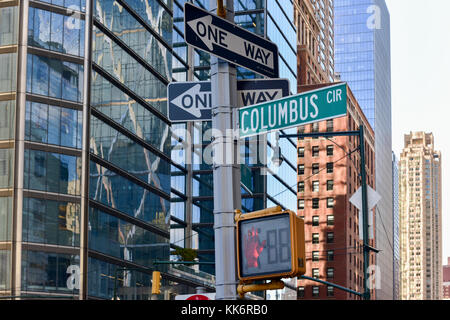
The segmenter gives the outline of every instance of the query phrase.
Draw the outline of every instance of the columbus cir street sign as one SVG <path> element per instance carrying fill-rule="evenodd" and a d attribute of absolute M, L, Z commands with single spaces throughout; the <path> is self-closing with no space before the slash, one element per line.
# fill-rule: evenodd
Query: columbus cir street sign
<path fill-rule="evenodd" d="M 278 78 L 279 73 L 278 58 L 278 49 L 276 44 L 257 35 L 209 12 L 186 2 L 184 7 L 185 19 L 185 40 L 187 44 L 214 55 L 222 59 L 248 69 L 265 76 L 272 78 Z"/>
<path fill-rule="evenodd" d="M 340 117 L 347 115 L 347 83 L 342 83 L 334 85 L 276 100 L 245 107 L 239 109 L 240 133 L 240 138 L 244 138 L 277 130 L 285 129 L 302 125 Z"/>

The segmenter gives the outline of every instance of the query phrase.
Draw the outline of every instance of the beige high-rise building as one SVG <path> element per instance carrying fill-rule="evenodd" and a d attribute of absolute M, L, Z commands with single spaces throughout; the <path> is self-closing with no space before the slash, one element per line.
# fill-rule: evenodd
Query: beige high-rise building
<path fill-rule="evenodd" d="M 442 219 L 441 152 L 434 150 L 434 138 L 432 133 L 416 132 L 405 135 L 405 143 L 400 162 L 399 173 L 400 232 L 400 242 L 401 264 L 400 274 L 401 280 L 401 300 L 437 300 L 442 298 L 442 235 L 441 231 Z"/>

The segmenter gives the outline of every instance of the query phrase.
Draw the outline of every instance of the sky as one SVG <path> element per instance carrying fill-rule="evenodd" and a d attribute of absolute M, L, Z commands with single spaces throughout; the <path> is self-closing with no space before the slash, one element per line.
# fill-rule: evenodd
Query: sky
<path fill-rule="evenodd" d="M 442 213 L 443 223 L 442 229 L 443 235 L 443 263 L 447 264 L 447 257 L 450 257 L 450 210 L 448 201 L 450 174 L 450 30 L 450 20 L 448 16 L 450 9 L 450 0 L 386 0 L 387 5 L 390 12 L 391 26 L 392 99 L 393 149 L 398 158 L 404 145 L 404 134 L 414 131 L 432 132 L 435 139 L 435 149 L 442 152 L 442 195 L 443 209 Z"/>

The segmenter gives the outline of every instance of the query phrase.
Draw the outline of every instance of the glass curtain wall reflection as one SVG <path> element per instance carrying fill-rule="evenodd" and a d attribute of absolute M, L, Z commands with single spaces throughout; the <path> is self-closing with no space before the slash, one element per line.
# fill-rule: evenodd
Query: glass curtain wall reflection
<path fill-rule="evenodd" d="M 150 282 L 155 260 L 169 261 L 171 170 L 178 170 L 184 174 L 184 168 L 171 161 L 171 125 L 167 118 L 167 84 L 172 81 L 172 61 L 174 56 L 172 46 L 173 17 L 172 0 L 26 0 L 1 2 L 0 9 L 0 99 L 0 295 L 25 297 L 30 296 L 62 297 L 70 299 L 149 299 Z M 171 298 L 168 280 L 196 287 L 199 283 L 169 272 L 166 266 L 157 266 L 164 276 L 162 298 Z M 17 131 L 23 133 L 22 142 L 14 135 Z M 183 177 L 179 177 L 179 185 L 183 185 Z"/>
<path fill-rule="evenodd" d="M 215 259 L 214 252 L 213 179 L 212 168 L 202 160 L 211 141 L 205 133 L 211 128 L 211 121 L 188 123 L 180 123 L 173 126 L 172 145 L 172 159 L 186 169 L 185 175 L 181 170 L 172 170 L 172 188 L 179 183 L 181 175 L 185 177 L 186 181 L 185 193 L 178 188 L 172 203 L 171 243 L 174 248 L 183 247 L 196 249 L 199 262 L 209 263 L 199 265 L 198 269 L 211 274 L 215 274 L 215 266 L 210 264 Z M 243 163 L 240 170 L 247 175 L 249 191 L 241 187 L 243 212 L 259 210 L 269 206 L 280 205 L 284 208 L 294 209 L 296 205 L 296 142 L 288 140 L 279 141 L 285 161 L 280 169 L 270 164 L 275 143 L 275 136 L 270 135 L 266 137 L 247 139 L 241 148 Z M 267 37 L 279 46 L 280 77 L 289 79 L 292 92 L 296 92 L 297 81 L 296 76 L 297 61 L 296 42 L 296 29 L 293 23 L 293 1 L 276 1 L 246 0 L 234 2 L 235 23 L 262 36 Z M 184 17 L 183 8 L 186 1 L 174 0 L 174 21 L 173 44 L 174 51 L 173 68 L 173 80 L 178 81 L 206 81 L 210 79 L 209 54 L 187 46 L 184 41 Z M 238 66 L 237 71 L 238 79 L 249 79 L 262 77 Z M 193 145 L 190 149 L 187 137 L 177 134 L 178 129 L 186 129 L 190 134 Z M 196 1 L 188 1 L 209 11 L 210 0 Z M 258 139 L 262 139 L 267 147 L 263 150 L 258 149 Z M 269 168 L 265 163 L 266 157 L 269 161 Z M 256 154 L 261 154 L 262 158 L 257 159 Z M 191 161 L 186 161 L 188 156 Z"/>
<path fill-rule="evenodd" d="M 170 170 L 170 123 L 167 118 L 167 85 L 172 79 L 172 55 L 171 51 L 172 15 L 170 3 L 154 0 L 139 1 L 135 0 L 122 1 L 101 0 L 93 2 L 92 54 L 90 140 L 89 199 L 89 249 L 88 272 L 88 296 L 109 299 L 117 297 L 121 299 L 148 299 L 151 291 L 151 275 L 155 260 L 169 261 Z M 158 266 L 158 270 L 167 273 L 167 266 Z"/>
<path fill-rule="evenodd" d="M 335 69 L 342 81 L 346 81 L 350 86 L 364 113 L 375 132 L 376 148 L 376 187 L 381 199 L 377 206 L 376 215 L 376 247 L 381 251 L 377 256 L 377 264 L 381 270 L 381 289 L 377 291 L 377 299 L 393 299 L 395 287 L 393 276 L 394 272 L 393 226 L 392 155 L 391 74 L 390 39 L 390 15 L 385 0 L 335 0 Z"/>
<path fill-rule="evenodd" d="M 25 135 L 24 154 L 22 217 L 22 252 L 21 295 L 52 294 L 78 298 L 79 286 L 73 277 L 79 270 L 80 264 L 81 193 L 82 111 L 84 85 L 85 1 L 55 1 L 28 1 L 27 23 L 21 25 L 27 28 L 27 49 L 23 51 L 26 64 L 26 97 L 23 123 Z"/>
<path fill-rule="evenodd" d="M 15 118 L 16 106 L 15 95 L 17 79 L 17 57 L 19 10 L 18 5 L 0 6 L 0 64 L 2 67 L 2 72 L 0 72 L 0 188 L 3 192 L 0 192 L 0 295 L 7 295 L 11 294 L 12 249 L 13 207 L 13 198 L 14 164 L 15 156 L 13 147 L 15 136 Z"/>

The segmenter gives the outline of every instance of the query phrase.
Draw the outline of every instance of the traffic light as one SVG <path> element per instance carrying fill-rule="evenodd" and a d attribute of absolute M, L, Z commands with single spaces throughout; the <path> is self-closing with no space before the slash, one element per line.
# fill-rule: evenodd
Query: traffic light
<path fill-rule="evenodd" d="M 295 212 L 289 211 L 283 211 L 281 207 L 272 208 L 245 214 L 241 214 L 236 217 L 237 225 L 236 239 L 237 247 L 238 275 L 241 281 L 283 278 L 290 278 L 302 275 L 306 272 L 305 247 L 304 220 L 296 216 Z"/>
<path fill-rule="evenodd" d="M 160 287 L 162 278 L 160 272 L 158 271 L 153 271 L 152 276 L 152 294 L 160 294 Z"/>

